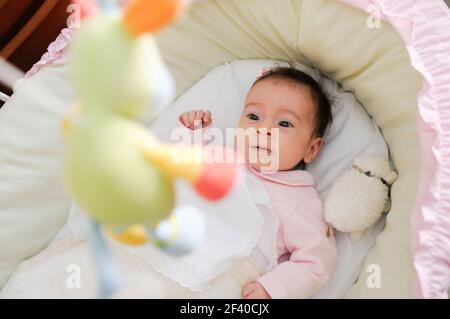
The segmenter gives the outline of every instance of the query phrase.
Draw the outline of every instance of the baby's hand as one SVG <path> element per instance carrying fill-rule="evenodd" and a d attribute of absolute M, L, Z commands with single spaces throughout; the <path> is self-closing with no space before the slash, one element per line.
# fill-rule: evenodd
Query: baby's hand
<path fill-rule="evenodd" d="M 270 295 L 269 295 L 265 289 L 260 283 L 255 281 L 256 282 L 251 282 L 245 285 L 242 291 L 242 295 L 244 299 L 271 299 Z"/>
<path fill-rule="evenodd" d="M 197 129 L 204 127 L 206 127 L 210 125 L 212 121 L 212 117 L 211 112 L 207 111 L 204 112 L 203 110 L 198 110 L 196 111 L 192 111 L 184 113 L 180 116 L 180 121 L 183 125 L 192 130 Z"/>

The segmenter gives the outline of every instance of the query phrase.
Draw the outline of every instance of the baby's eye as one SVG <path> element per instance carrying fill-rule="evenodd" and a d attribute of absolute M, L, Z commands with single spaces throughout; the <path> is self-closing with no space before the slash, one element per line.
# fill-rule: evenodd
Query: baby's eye
<path fill-rule="evenodd" d="M 293 127 L 295 126 L 291 123 L 287 121 L 280 121 L 278 124 L 279 126 L 289 128 L 289 127 Z"/>
<path fill-rule="evenodd" d="M 259 116 L 253 113 L 249 113 L 248 115 L 247 113 L 247 118 L 251 120 L 255 121 L 259 120 Z"/>

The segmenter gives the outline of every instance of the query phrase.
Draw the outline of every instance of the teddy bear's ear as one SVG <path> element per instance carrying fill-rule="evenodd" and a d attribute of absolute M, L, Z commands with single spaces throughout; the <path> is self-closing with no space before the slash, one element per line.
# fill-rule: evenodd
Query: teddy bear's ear
<path fill-rule="evenodd" d="M 395 171 L 391 171 L 387 177 L 386 176 L 386 180 L 390 185 L 393 184 L 398 177 L 398 175 Z"/>

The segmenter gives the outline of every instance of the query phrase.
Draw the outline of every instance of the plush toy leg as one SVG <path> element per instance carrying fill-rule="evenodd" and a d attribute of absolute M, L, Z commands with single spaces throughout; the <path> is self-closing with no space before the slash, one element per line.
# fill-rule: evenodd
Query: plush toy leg
<path fill-rule="evenodd" d="M 364 235 L 365 234 L 365 230 L 363 231 L 355 231 L 350 233 L 350 238 L 353 243 L 355 243 L 359 241 Z"/>
<path fill-rule="evenodd" d="M 200 211 L 196 207 L 185 205 L 186 206 L 177 207 L 169 218 L 160 222 L 154 232 L 150 229 L 147 230 L 150 238 L 153 238 L 154 243 L 158 245 L 167 253 L 176 256 L 181 256 L 190 253 L 199 243 L 203 238 L 206 228 L 205 222 Z"/>
<path fill-rule="evenodd" d="M 365 235 L 366 231 L 367 230 L 362 230 L 364 231 L 358 231 L 350 232 L 349 236 L 350 236 L 351 241 L 355 243 L 361 240 L 361 238 Z M 388 213 L 391 207 L 391 200 L 388 196 L 385 207 L 383 211 L 384 213 Z"/>
<path fill-rule="evenodd" d="M 101 233 L 100 226 L 97 222 L 93 221 L 91 223 L 91 244 L 95 263 L 98 271 L 99 279 L 99 286 L 98 299 L 104 299 L 109 298 L 117 291 L 121 284 L 120 276 L 116 268 L 112 262 L 107 245 Z"/>

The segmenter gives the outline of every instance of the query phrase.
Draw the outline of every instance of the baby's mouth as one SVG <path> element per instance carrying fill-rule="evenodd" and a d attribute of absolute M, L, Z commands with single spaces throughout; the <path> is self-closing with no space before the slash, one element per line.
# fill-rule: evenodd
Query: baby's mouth
<path fill-rule="evenodd" d="M 268 148 L 256 145 L 257 146 L 252 146 L 252 148 L 257 150 L 258 152 L 260 151 L 264 151 L 268 153 L 269 155 L 271 154 L 271 150 Z"/>

